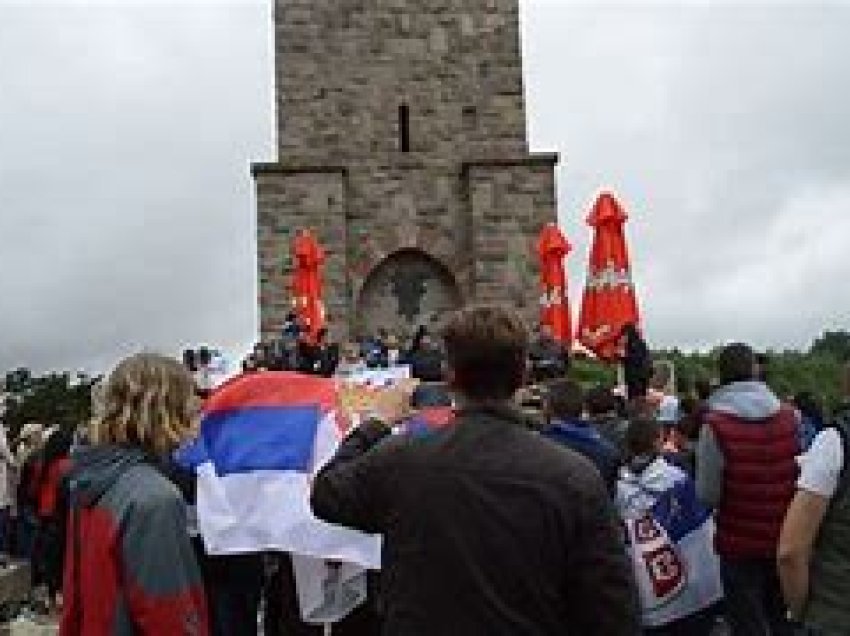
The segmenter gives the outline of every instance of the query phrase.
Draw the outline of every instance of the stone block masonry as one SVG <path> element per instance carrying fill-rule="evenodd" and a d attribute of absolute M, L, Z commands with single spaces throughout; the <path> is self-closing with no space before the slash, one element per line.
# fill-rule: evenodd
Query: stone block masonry
<path fill-rule="evenodd" d="M 555 155 L 529 155 L 527 146 L 519 26 L 518 0 L 277 0 L 275 5 L 276 89 L 279 164 L 254 165 L 258 199 L 258 250 L 262 336 L 273 337 L 288 311 L 292 237 L 299 228 L 314 228 L 329 256 L 324 272 L 328 313 L 336 338 L 382 326 L 404 332 L 438 319 L 451 305 L 473 300 L 504 302 L 521 308 L 531 321 L 536 317 L 538 293 L 534 241 L 543 224 L 556 218 L 554 178 Z"/>

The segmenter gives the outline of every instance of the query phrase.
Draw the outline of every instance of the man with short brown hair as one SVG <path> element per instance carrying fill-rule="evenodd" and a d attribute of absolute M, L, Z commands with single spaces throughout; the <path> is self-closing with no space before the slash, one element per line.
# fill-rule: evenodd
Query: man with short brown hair
<path fill-rule="evenodd" d="M 442 634 L 537 635 L 585 634 L 630 635 L 639 633 L 639 609 L 619 527 L 598 473 L 586 460 L 526 429 L 512 398 L 525 380 L 528 346 L 528 332 L 515 312 L 497 307 L 472 307 L 456 313 L 443 331 L 448 365 L 446 378 L 460 408 L 453 425 L 423 435 L 390 437 L 386 424 L 372 421 L 353 432 L 315 480 L 311 501 L 315 515 L 324 520 L 384 536 L 383 579 L 384 633 L 409 636 Z"/>
<path fill-rule="evenodd" d="M 602 477 L 611 496 L 615 496 L 621 458 L 616 448 L 606 440 L 591 422 L 585 418 L 585 398 L 583 389 L 576 381 L 568 379 L 558 379 L 547 384 L 544 402 L 548 427 L 543 432 L 544 436 L 582 455 L 592 462 Z"/>

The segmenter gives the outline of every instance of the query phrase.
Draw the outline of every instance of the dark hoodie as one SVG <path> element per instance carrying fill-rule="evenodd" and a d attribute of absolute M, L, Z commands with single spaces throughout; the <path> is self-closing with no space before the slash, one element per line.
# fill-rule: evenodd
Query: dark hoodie
<path fill-rule="evenodd" d="M 99 446 L 83 450 L 74 456 L 70 479 L 71 501 L 64 589 L 65 601 L 60 634 L 95 636 L 142 634 L 204 635 L 208 633 L 207 611 L 201 578 L 187 532 L 186 510 L 180 493 L 138 449 Z"/>

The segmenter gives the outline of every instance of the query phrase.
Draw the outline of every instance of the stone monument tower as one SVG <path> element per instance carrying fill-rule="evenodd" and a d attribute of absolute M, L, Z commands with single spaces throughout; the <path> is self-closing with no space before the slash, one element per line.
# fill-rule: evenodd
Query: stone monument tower
<path fill-rule="evenodd" d="M 530 321 L 537 317 L 539 295 L 534 241 L 543 224 L 556 219 L 554 172 L 557 155 L 528 153 L 520 42 L 518 0 L 276 0 L 274 11 L 276 50 L 276 94 L 279 163 L 253 165 L 257 191 L 261 330 L 264 338 L 276 334 L 290 308 L 291 245 L 298 229 L 312 228 L 328 255 L 323 269 L 327 315 L 336 337 L 384 328 L 403 332 L 433 321 L 466 301 L 503 302 L 520 309 Z"/>

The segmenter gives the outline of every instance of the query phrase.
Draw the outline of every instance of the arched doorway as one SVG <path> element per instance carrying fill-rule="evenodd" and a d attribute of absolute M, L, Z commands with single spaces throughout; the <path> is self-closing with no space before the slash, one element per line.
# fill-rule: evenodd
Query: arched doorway
<path fill-rule="evenodd" d="M 373 333 L 381 327 L 399 335 L 412 333 L 418 326 L 432 324 L 440 320 L 443 315 L 458 308 L 461 303 L 461 294 L 454 276 L 448 268 L 421 250 L 405 249 L 392 254 L 376 266 L 365 280 L 357 302 L 356 330 L 360 334 Z"/>

